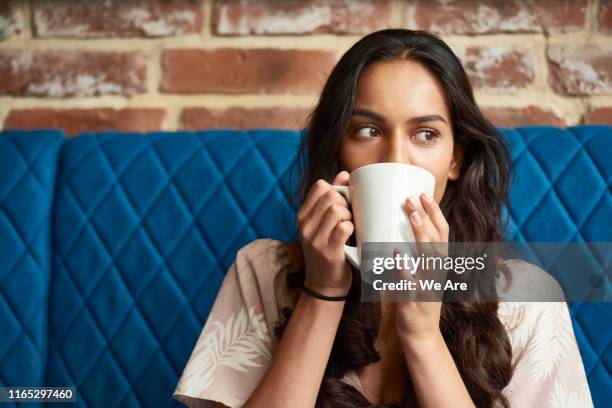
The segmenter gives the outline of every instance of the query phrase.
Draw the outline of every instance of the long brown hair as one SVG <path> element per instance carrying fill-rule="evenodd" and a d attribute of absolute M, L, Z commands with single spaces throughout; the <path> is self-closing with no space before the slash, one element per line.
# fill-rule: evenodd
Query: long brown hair
<path fill-rule="evenodd" d="M 329 183 L 340 170 L 337 160 L 338 147 L 349 122 L 354 105 L 357 82 L 362 71 L 375 62 L 394 60 L 410 60 L 421 64 L 435 76 L 444 91 L 452 122 L 454 141 L 463 147 L 464 154 L 460 177 L 455 181 L 449 181 L 440 205 L 450 227 L 449 242 L 497 242 L 503 239 L 503 213 L 508 204 L 508 187 L 511 170 L 511 160 L 508 150 L 496 128 L 485 118 L 476 104 L 468 78 L 458 58 L 440 38 L 427 32 L 401 29 L 379 31 L 363 37 L 344 54 L 329 76 L 318 102 L 309 119 L 298 155 L 302 176 L 297 197 L 301 203 L 316 180 L 325 178 Z M 444 302 L 441 311 L 440 329 L 470 395 L 477 407 L 510 406 L 502 391 L 512 377 L 512 352 L 508 336 L 497 314 L 498 302 Z M 373 345 L 380 328 L 380 304 L 360 302 L 360 273 L 353 267 L 353 284 L 338 329 L 316 403 L 316 407 L 374 407 L 356 388 L 339 380 L 346 372 L 380 361 L 380 355 Z M 378 405 L 378 407 L 419 407 L 409 380 L 401 405 Z M 299 290 L 304 280 L 304 269 L 300 268 L 286 275 L 288 286 Z M 276 327 L 276 336 L 280 339 L 290 317 L 292 309 L 286 308 Z"/>

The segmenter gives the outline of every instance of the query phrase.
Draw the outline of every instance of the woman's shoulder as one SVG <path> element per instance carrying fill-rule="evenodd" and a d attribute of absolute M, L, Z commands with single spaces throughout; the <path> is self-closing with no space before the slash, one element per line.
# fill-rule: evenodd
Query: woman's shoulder
<path fill-rule="evenodd" d="M 500 301 L 517 302 L 565 302 L 565 296 L 562 287 L 554 276 L 539 266 L 523 259 L 514 258 L 500 260 L 496 282 L 497 293 Z"/>
<path fill-rule="evenodd" d="M 553 346 L 553 339 L 563 339 L 575 341 L 569 312 L 561 286 L 553 276 L 537 265 L 521 259 L 509 259 L 502 262 L 507 272 L 498 287 L 502 287 L 498 309 L 498 315 L 507 332 L 512 345 L 514 357 L 519 360 L 521 355 L 538 345 L 544 345 Z M 536 350 L 537 354 L 542 351 Z"/>
<path fill-rule="evenodd" d="M 510 398 L 513 406 L 558 406 L 569 401 L 575 402 L 570 406 L 583 407 L 592 406 L 583 364 L 580 355 L 567 303 L 563 299 L 563 291 L 555 278 L 542 268 L 524 260 L 513 259 L 503 261 L 509 272 L 511 281 L 509 290 L 515 292 L 506 296 L 507 300 L 498 302 L 498 315 L 507 332 L 512 349 L 512 358 L 515 369 L 511 382 L 504 391 L 505 395 Z M 555 298 L 549 301 L 544 300 L 538 296 Z M 541 295 L 541 288 L 549 294 Z M 541 286 L 537 291 L 530 287 Z M 527 300 L 520 301 L 521 296 Z M 516 291 L 527 291 L 521 294 Z"/>
<path fill-rule="evenodd" d="M 274 334 L 274 328 L 279 316 L 274 287 L 275 278 L 288 264 L 286 244 L 275 239 L 258 239 L 249 243 L 238 250 L 234 261 L 226 273 L 214 303 L 173 395 L 178 400 L 191 406 L 212 406 L 212 401 L 217 401 L 229 406 L 242 406 L 251 394 L 266 371 L 278 342 Z"/>
<path fill-rule="evenodd" d="M 238 250 L 236 256 L 236 262 L 242 265 L 247 265 L 256 267 L 263 266 L 274 269 L 274 267 L 284 267 L 290 262 L 296 262 L 293 258 L 296 254 L 299 243 L 295 242 L 284 242 L 276 239 L 268 238 L 259 238 L 247 244 Z"/>
<path fill-rule="evenodd" d="M 287 279 L 287 275 L 292 272 L 303 268 L 303 259 L 300 242 L 286 242 L 269 238 L 262 238 L 253 241 L 243 247 L 237 252 L 234 269 L 237 274 L 238 280 L 245 291 L 256 292 L 256 297 L 260 298 L 270 317 L 276 318 L 280 316 L 283 308 L 294 306 L 299 295 L 297 291 L 289 286 Z"/>
<path fill-rule="evenodd" d="M 252 241 L 240 248 L 237 252 L 237 258 L 241 258 L 253 260 L 259 258 L 263 255 L 272 251 L 276 251 L 283 247 L 285 243 L 279 240 L 270 238 L 260 238 Z"/>
<path fill-rule="evenodd" d="M 238 275 L 243 275 L 250 274 L 256 276 L 258 280 L 273 280 L 283 271 L 301 269 L 303 262 L 301 255 L 301 248 L 298 242 L 284 242 L 279 240 L 268 238 L 261 238 L 253 241 L 244 246 L 237 251 L 235 261 L 235 270 Z"/>
<path fill-rule="evenodd" d="M 499 315 L 505 323 L 512 321 L 518 324 L 522 322 L 522 329 L 528 330 L 527 326 L 538 321 L 532 316 L 537 316 L 547 309 L 546 305 L 552 303 L 565 305 L 565 300 L 561 286 L 553 276 L 537 265 L 522 259 L 504 259 L 499 262 L 501 267 L 496 280 L 496 284 L 499 301 Z M 533 317 L 528 320 L 525 315 Z"/>

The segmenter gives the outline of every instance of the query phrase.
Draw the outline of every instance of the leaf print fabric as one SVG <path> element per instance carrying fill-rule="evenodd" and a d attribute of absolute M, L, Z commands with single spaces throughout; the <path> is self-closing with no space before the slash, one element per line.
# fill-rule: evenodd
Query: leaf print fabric
<path fill-rule="evenodd" d="M 261 293 L 273 293 L 273 279 L 278 271 L 279 263 L 264 257 L 274 254 L 268 251 L 273 240 L 257 240 L 239 251 L 234 262 L 227 272 L 209 315 L 173 394 L 176 399 L 189 406 L 198 407 L 215 407 L 214 400 L 231 407 L 242 406 L 254 390 L 269 365 L 276 342 L 272 337 L 274 324 L 278 318 L 274 300 L 268 301 Z M 277 269 L 262 272 L 257 264 L 273 265 Z"/>
<path fill-rule="evenodd" d="M 277 283 L 285 280 L 281 272 L 286 265 L 286 256 L 282 257 L 284 244 L 279 241 L 260 238 L 241 249 L 225 277 L 210 313 L 173 394 L 174 398 L 190 407 L 215 407 L 215 400 L 231 407 L 242 407 L 255 389 L 271 363 L 277 343 L 273 330 L 283 306 L 295 301 L 294 295 L 283 292 L 286 288 L 275 284 L 275 276 Z M 512 406 L 518 408 L 593 407 L 583 365 L 575 338 L 567 305 L 563 302 L 499 302 L 498 315 L 508 334 L 513 351 L 514 374 L 509 384 L 503 391 Z M 513 281 L 527 285 L 533 276 L 546 272 L 526 262 L 513 260 L 506 263 L 512 274 Z M 361 391 L 361 384 L 355 371 L 350 371 L 341 380 Z"/>
<path fill-rule="evenodd" d="M 543 303 L 540 319 L 544 319 L 548 324 L 548 330 L 541 330 L 538 336 L 534 336 L 530 345 L 530 353 L 532 356 L 532 363 L 530 367 L 530 376 L 535 381 L 542 381 L 550 378 L 559 367 L 567 353 L 571 348 L 571 338 L 573 334 L 570 320 L 564 318 L 563 313 L 564 304 L 556 302 L 552 303 Z"/>
<path fill-rule="evenodd" d="M 512 380 L 503 391 L 511 403 L 512 407 L 553 407 L 568 406 L 580 408 L 593 406 L 584 368 L 574 334 L 568 307 L 565 302 L 499 302 L 498 316 L 505 327 L 511 343 L 515 368 Z M 534 265 L 521 260 L 508 260 L 505 265 L 510 269 L 512 276 L 513 288 L 508 291 L 521 290 L 530 285 L 533 280 L 552 279 L 550 276 L 542 277 L 546 272 Z M 550 287 L 554 287 L 561 295 L 552 297 L 562 299 L 562 288 L 555 282 Z"/>
<path fill-rule="evenodd" d="M 220 365 L 228 367 L 241 372 L 248 372 L 248 367 L 259 367 L 263 365 L 257 362 L 259 356 L 271 359 L 270 340 L 263 314 L 258 314 L 253 306 L 248 309 L 243 306 L 237 314 L 232 314 L 226 322 L 211 320 L 210 324 L 211 328 L 209 332 L 205 332 L 203 339 L 195 348 L 192 354 L 192 360 L 200 362 L 184 380 L 183 387 L 200 387 L 204 389 L 208 388 L 213 381 L 216 369 Z"/>

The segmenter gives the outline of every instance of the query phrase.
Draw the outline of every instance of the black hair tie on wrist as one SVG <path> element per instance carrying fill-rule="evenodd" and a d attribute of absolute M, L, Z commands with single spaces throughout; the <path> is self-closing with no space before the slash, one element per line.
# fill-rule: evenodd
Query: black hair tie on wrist
<path fill-rule="evenodd" d="M 323 295 L 314 291 L 313 290 L 308 288 L 304 285 L 302 285 L 302 289 L 307 293 L 312 296 L 319 299 L 330 301 L 340 301 L 345 300 L 348 298 L 348 294 L 344 296 L 329 296 Z"/>

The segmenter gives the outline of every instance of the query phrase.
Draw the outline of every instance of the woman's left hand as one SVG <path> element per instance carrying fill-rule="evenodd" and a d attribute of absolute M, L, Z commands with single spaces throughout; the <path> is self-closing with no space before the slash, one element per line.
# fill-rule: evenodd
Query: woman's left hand
<path fill-rule="evenodd" d="M 411 345 L 406 343 L 418 342 L 424 340 L 437 339 L 441 336 L 439 326 L 442 302 L 438 301 L 407 301 L 396 303 L 396 329 L 400 342 L 407 347 Z M 449 235 L 449 226 L 436 200 L 422 193 L 417 199 L 421 205 L 411 196 L 406 201 L 406 208 L 418 248 L 424 248 L 423 243 L 444 243 L 439 245 L 433 245 L 437 250 L 442 246 L 446 247 Z M 419 270 L 414 277 L 418 278 Z M 436 298 L 441 298 L 442 293 Z M 419 291 L 420 286 L 416 285 Z"/>

